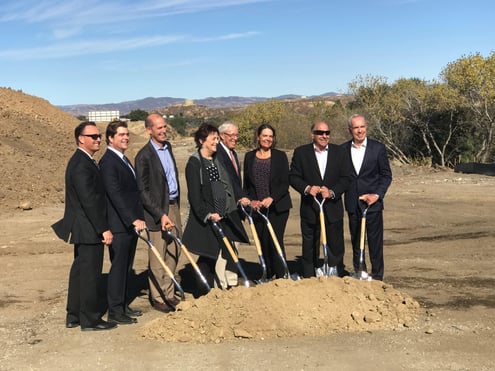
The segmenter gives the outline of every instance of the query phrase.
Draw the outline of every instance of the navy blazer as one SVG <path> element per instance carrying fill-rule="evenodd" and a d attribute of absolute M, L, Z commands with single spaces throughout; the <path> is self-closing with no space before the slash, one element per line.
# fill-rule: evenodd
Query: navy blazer
<path fill-rule="evenodd" d="M 292 206 L 292 204 L 289 192 L 289 166 L 287 156 L 284 152 L 276 149 L 271 149 L 270 168 L 270 177 L 269 182 L 270 190 L 270 196 L 274 200 L 272 205 L 277 213 L 288 211 Z M 256 193 L 255 182 L 254 183 L 255 176 L 253 172 L 253 164 L 255 160 L 256 150 L 246 153 L 244 160 L 244 190 L 246 193 L 248 198 L 252 200 L 260 200 Z"/>
<path fill-rule="evenodd" d="M 169 212 L 169 188 L 165 172 L 157 153 L 150 141 L 136 154 L 135 163 L 136 177 L 139 190 L 144 209 L 145 221 L 148 228 L 152 231 L 157 231 L 161 230 L 161 217 Z M 170 143 L 166 142 L 172 158 L 180 195 L 179 176 L 175 160 Z M 177 198 L 178 206 L 181 199 Z"/>
<path fill-rule="evenodd" d="M 358 197 L 363 194 L 379 194 L 379 200 L 371 206 L 368 212 L 380 211 L 383 210 L 383 201 L 386 193 L 392 181 L 392 174 L 388 159 L 385 145 L 380 142 L 368 138 L 364 158 L 359 174 L 357 174 L 352 163 L 351 150 L 352 140 L 344 143 L 341 145 L 346 154 L 346 160 L 350 163 L 351 169 L 352 181 L 348 190 L 345 194 L 345 207 L 348 212 L 354 213 L 358 211 L 360 207 Z"/>
<path fill-rule="evenodd" d="M 324 204 L 324 212 L 328 222 L 334 222 L 343 219 L 343 215 L 342 194 L 348 189 L 351 179 L 351 169 L 343 148 L 334 144 L 328 144 L 327 164 L 323 178 L 320 173 L 316 157 L 313 142 L 299 147 L 294 150 L 289 175 L 290 185 L 301 194 L 300 217 L 308 223 L 314 224 L 318 222 L 319 212 L 319 207 L 312 196 L 308 194 L 304 194 L 306 187 L 314 185 L 325 186 L 333 191 L 335 195 L 335 199 L 327 199 Z"/>
<path fill-rule="evenodd" d="M 113 233 L 126 232 L 134 230 L 133 222 L 137 219 L 144 220 L 144 212 L 136 179 L 134 174 L 127 164 L 117 154 L 108 148 L 99 162 L 100 170 L 105 187 L 107 196 L 107 210 L 110 229 Z"/>
<path fill-rule="evenodd" d="M 107 212 L 104 185 L 100 173 L 96 164 L 88 155 L 78 148 L 69 161 L 67 167 L 65 175 L 65 184 L 66 192 L 64 217 L 51 226 L 58 237 L 70 243 L 77 244 L 98 244 L 102 243 L 102 233 L 110 229 L 106 217 Z"/>

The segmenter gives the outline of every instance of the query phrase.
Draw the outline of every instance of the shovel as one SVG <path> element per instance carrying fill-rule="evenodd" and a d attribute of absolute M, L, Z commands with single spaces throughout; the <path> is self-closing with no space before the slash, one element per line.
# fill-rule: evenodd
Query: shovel
<path fill-rule="evenodd" d="M 146 238 L 141 235 L 142 234 L 137 231 L 136 232 L 137 236 L 141 239 L 146 242 L 148 246 L 164 269 L 167 274 L 171 279 L 173 282 L 175 286 L 179 291 L 181 296 L 181 300 L 185 300 L 185 296 L 184 291 L 181 286 L 177 281 L 174 276 L 173 272 L 170 269 L 165 263 L 160 254 L 156 248 L 152 243 L 150 237 L 149 231 L 147 228 L 145 229 L 147 237 Z M 175 307 L 170 303 L 168 304 L 173 307 L 175 311 Z"/>
<path fill-rule="evenodd" d="M 284 267 L 285 272 L 284 275 L 284 279 L 286 279 L 290 278 L 294 280 L 300 280 L 299 274 L 295 273 L 291 275 L 289 271 L 287 263 L 276 235 L 274 231 L 270 221 L 267 216 L 259 210 L 257 210 L 257 212 L 264 220 L 265 221 L 271 237 L 274 244 L 279 257 Z"/>
<path fill-rule="evenodd" d="M 361 280 L 371 280 L 371 276 L 369 276 L 367 272 L 365 267 L 364 256 L 365 238 L 366 222 L 367 212 L 369 208 L 369 205 L 364 209 L 361 220 L 360 241 L 360 249 L 359 268 L 357 274 L 357 278 Z M 364 202 L 364 199 L 360 197 L 359 200 Z"/>
<path fill-rule="evenodd" d="M 333 276 L 338 276 L 337 267 L 335 266 L 330 267 L 328 261 L 330 252 L 328 247 L 326 233 L 326 229 L 324 217 L 323 205 L 325 201 L 324 197 L 321 202 L 320 202 L 316 196 L 314 198 L 319 207 L 320 232 L 320 238 L 322 246 L 323 246 L 324 260 L 322 268 L 316 268 L 315 271 L 317 277 L 322 275 L 326 277 Z"/>
<path fill-rule="evenodd" d="M 219 224 L 212 220 L 210 220 L 212 226 L 214 230 L 215 230 L 222 240 L 224 244 L 231 256 L 233 260 L 236 264 L 240 273 L 244 280 L 244 284 L 246 287 L 250 287 L 250 284 L 248 279 L 241 265 L 237 255 L 234 250 L 228 238 L 223 231 Z"/>
<path fill-rule="evenodd" d="M 262 270 L 262 275 L 260 279 L 256 283 L 268 282 L 267 275 L 267 269 L 265 261 L 262 252 L 261 246 L 257 232 L 253 221 L 252 214 L 252 207 L 249 208 L 249 212 L 240 204 L 241 209 L 246 216 L 252 233 L 253 238 L 257 252 Z"/>
<path fill-rule="evenodd" d="M 208 293 L 211 289 L 206 279 L 199 268 L 196 262 L 186 247 L 182 242 L 177 235 L 178 234 L 173 234 L 171 230 L 172 226 L 171 225 L 167 225 L 165 230 L 166 234 L 170 237 L 179 245 L 181 249 L 184 253 L 192 266 L 195 272 L 198 276 L 204 285 Z M 176 230 L 177 232 L 177 227 L 174 226 Z"/>

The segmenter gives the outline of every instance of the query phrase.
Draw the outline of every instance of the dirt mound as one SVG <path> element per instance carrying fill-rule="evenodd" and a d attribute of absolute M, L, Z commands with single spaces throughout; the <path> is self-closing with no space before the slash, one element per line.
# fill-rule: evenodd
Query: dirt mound
<path fill-rule="evenodd" d="M 76 118 L 51 105 L 48 101 L 10 89 L 0 88 L 0 158 L 0 202 L 3 208 L 17 207 L 24 203 L 25 208 L 63 201 L 63 181 L 65 166 L 70 154 L 74 150 L 73 131 L 78 122 Z"/>
<path fill-rule="evenodd" d="M 408 327 L 414 323 L 420 310 L 419 304 L 409 296 L 380 281 L 362 281 L 347 277 L 343 279 L 333 277 L 329 278 L 316 278 L 294 281 L 281 279 L 251 288 L 239 287 L 226 291 L 214 289 L 207 295 L 193 301 L 186 301 L 179 304 L 178 311 L 155 320 L 146 325 L 142 331 L 142 337 L 170 342 L 215 343 L 234 340 L 239 338 L 261 340 L 272 338 L 307 336 L 323 336 L 333 333 L 368 331 L 380 329 L 402 329 Z"/>

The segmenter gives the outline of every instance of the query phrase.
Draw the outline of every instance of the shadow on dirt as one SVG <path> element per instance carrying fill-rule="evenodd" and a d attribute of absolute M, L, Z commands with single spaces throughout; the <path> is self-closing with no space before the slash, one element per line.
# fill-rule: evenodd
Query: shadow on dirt
<path fill-rule="evenodd" d="M 429 236 L 421 236 L 413 239 L 405 240 L 395 240 L 388 238 L 385 242 L 385 246 L 399 246 L 406 245 L 419 242 L 447 241 L 469 240 L 473 239 L 477 239 L 487 237 L 494 237 L 495 235 L 494 233 L 484 232 L 478 232 L 470 232 L 455 234 L 449 234 Z"/>
<path fill-rule="evenodd" d="M 415 296 L 415 299 L 430 308 L 447 308 L 457 310 L 464 310 L 476 306 L 484 306 L 488 308 L 495 308 L 495 294 L 483 295 L 487 292 L 492 292 L 495 282 L 495 278 L 462 277 L 464 278 L 428 278 L 417 276 L 410 276 L 408 277 L 387 277 L 387 283 L 391 284 L 398 289 L 411 292 L 417 289 L 423 291 L 427 291 L 430 287 L 431 296 Z M 440 290 L 446 293 L 451 293 L 449 300 L 445 302 L 438 302 L 435 293 Z"/>

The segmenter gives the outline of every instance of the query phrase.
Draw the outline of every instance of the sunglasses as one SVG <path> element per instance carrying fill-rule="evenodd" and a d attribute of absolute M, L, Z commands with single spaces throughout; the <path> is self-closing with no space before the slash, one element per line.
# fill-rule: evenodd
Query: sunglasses
<path fill-rule="evenodd" d="M 330 131 L 328 129 L 327 131 L 321 130 L 315 130 L 314 129 L 313 134 L 318 135 L 325 135 L 329 136 L 330 135 Z"/>
<path fill-rule="evenodd" d="M 102 135 L 100 134 L 81 134 L 81 136 L 90 137 L 94 140 L 101 139 L 102 137 Z"/>

